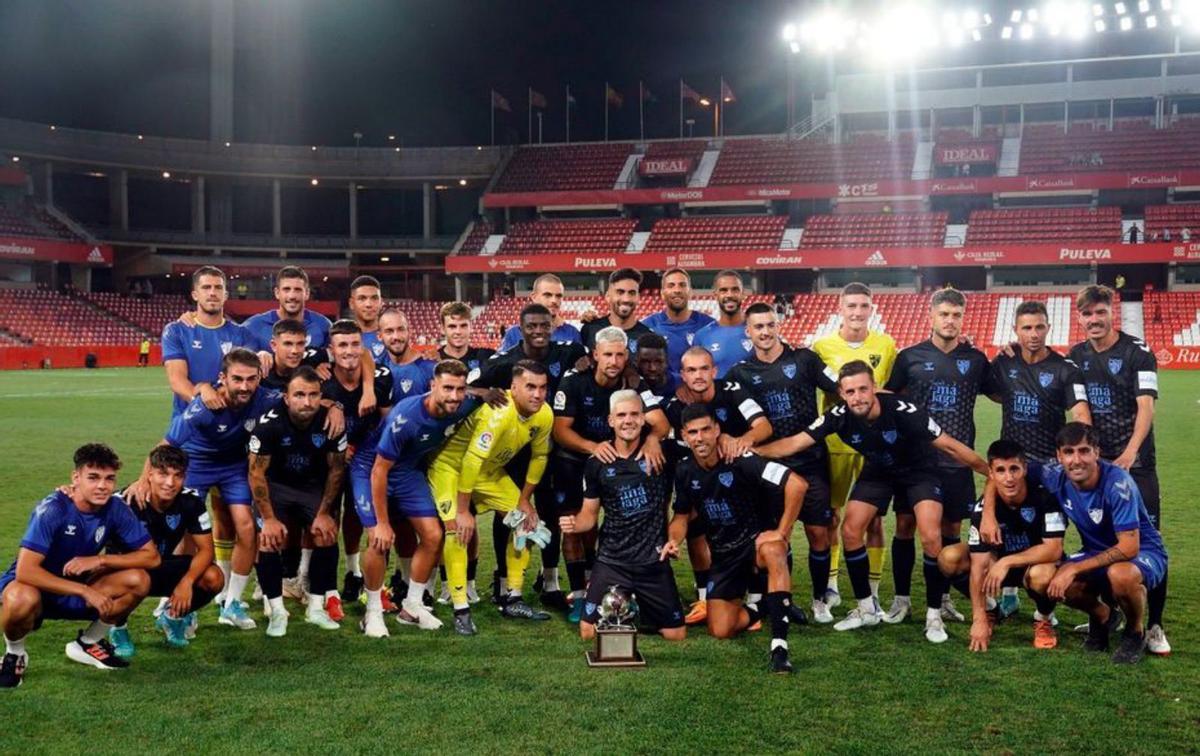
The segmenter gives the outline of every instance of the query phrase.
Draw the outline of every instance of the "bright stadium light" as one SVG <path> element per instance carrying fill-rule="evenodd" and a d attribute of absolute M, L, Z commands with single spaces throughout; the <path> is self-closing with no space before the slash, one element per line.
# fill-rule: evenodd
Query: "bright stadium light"
<path fill-rule="evenodd" d="M 1039 11 L 1035 8 L 1030 8 L 1026 13 L 1026 17 L 1029 22 L 1034 23 L 1038 22 L 1040 16 Z"/>
<path fill-rule="evenodd" d="M 1114 7 L 1115 10 L 1118 15 L 1125 15 L 1127 12 L 1127 8 L 1124 2 L 1117 2 Z"/>
<path fill-rule="evenodd" d="M 1005 40 L 1011 39 L 1012 35 L 1012 27 L 1007 25 L 1002 28 L 1001 33 L 1001 38 Z"/>
<path fill-rule="evenodd" d="M 1107 27 L 1106 22 L 1102 19 L 1097 19 L 1094 23 L 1094 28 L 1097 33 L 1101 33 L 1105 32 Z"/>
<path fill-rule="evenodd" d="M 982 42 L 982 32 L 977 28 L 972 30 L 971 34 L 973 41 L 978 42 Z"/>
<path fill-rule="evenodd" d="M 1139 12 L 1144 14 L 1149 13 L 1150 9 L 1150 4 L 1149 0 L 1139 0 L 1138 6 Z"/>
<path fill-rule="evenodd" d="M 962 26 L 968 29 L 974 29 L 980 25 L 980 17 L 978 12 L 971 8 L 970 10 L 964 11 L 962 15 Z"/>
<path fill-rule="evenodd" d="M 1133 22 L 1132 18 L 1126 16 L 1121 18 L 1119 23 L 1120 29 L 1123 32 L 1131 30 L 1133 27 Z"/>
<path fill-rule="evenodd" d="M 1145 22 L 1147 29 L 1155 29 L 1158 25 L 1158 21 L 1156 15 L 1148 15 L 1145 20 Z"/>
<path fill-rule="evenodd" d="M 1161 0 L 1160 6 L 1163 11 L 1168 11 L 1172 10 L 1173 6 L 1172 0 Z"/>
<path fill-rule="evenodd" d="M 1022 11 L 1019 9 L 1012 11 L 1010 18 L 1010 22 L 1015 24 L 1020 22 L 1022 19 Z"/>
<path fill-rule="evenodd" d="M 792 53 L 798 53 L 802 50 L 799 42 L 793 40 L 789 43 L 789 47 Z"/>
<path fill-rule="evenodd" d="M 319 180 L 316 178 L 314 178 L 310 180 L 310 185 L 315 187 L 319 185 Z"/>
<path fill-rule="evenodd" d="M 782 37 L 785 42 L 791 42 L 796 39 L 798 32 L 796 25 L 792 23 L 786 23 L 782 29 Z"/>
<path fill-rule="evenodd" d="M 172 174 L 168 171 L 163 171 L 161 175 L 163 179 L 170 179 Z"/>
<path fill-rule="evenodd" d="M 1033 38 L 1034 34 L 1034 29 L 1033 25 L 1028 23 L 1022 25 L 1020 28 L 1020 38 L 1023 40 L 1029 40 Z"/>
<path fill-rule="evenodd" d="M 1092 10 L 1093 16 L 1099 18 L 1105 16 L 1105 7 L 1097 3 L 1092 5 Z"/>
<path fill-rule="evenodd" d="M 1182 17 L 1178 14 L 1172 14 L 1170 17 L 1170 22 L 1173 27 L 1178 28 L 1182 25 L 1183 21 Z"/>

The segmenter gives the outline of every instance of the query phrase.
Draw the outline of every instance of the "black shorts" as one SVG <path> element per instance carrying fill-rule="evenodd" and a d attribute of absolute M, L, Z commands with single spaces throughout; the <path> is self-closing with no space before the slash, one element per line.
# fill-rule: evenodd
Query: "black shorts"
<path fill-rule="evenodd" d="M 812 526 L 826 526 L 832 523 L 833 513 L 831 505 L 831 493 L 827 470 L 809 466 L 804 468 L 789 468 L 794 473 L 804 478 L 808 485 L 798 518 L 802 524 Z M 776 529 L 783 511 L 784 493 L 782 489 L 772 494 L 766 518 L 761 524 L 764 529 Z"/>
<path fill-rule="evenodd" d="M 742 600 L 753 583 L 757 568 L 756 546 L 753 540 L 740 549 L 727 553 L 713 553 L 709 582 L 707 586 L 707 599 L 728 600 Z"/>
<path fill-rule="evenodd" d="M 646 565 L 626 566 L 597 561 L 593 567 L 586 595 L 583 620 L 594 625 L 600 620 L 599 607 L 604 595 L 614 586 L 626 589 L 634 594 L 639 610 L 638 623 L 640 627 L 654 630 L 684 626 L 684 614 L 671 566 L 666 562 L 656 562 Z"/>
<path fill-rule="evenodd" d="M 912 471 L 899 475 L 882 473 L 867 467 L 857 480 L 851 492 L 849 499 L 853 501 L 863 501 L 877 508 L 880 515 L 885 515 L 891 502 L 895 497 L 895 508 L 897 512 L 911 513 L 915 504 L 924 500 L 943 501 L 942 483 L 935 473 L 922 471 Z"/>
<path fill-rule="evenodd" d="M 192 556 L 171 555 L 163 557 L 159 567 L 147 571 L 150 579 L 150 589 L 148 595 L 158 597 L 168 597 L 172 595 L 179 582 L 186 574 L 190 568 L 192 561 Z"/>
<path fill-rule="evenodd" d="M 323 494 L 323 490 L 309 490 L 296 488 L 269 480 L 269 492 L 272 506 L 276 518 L 285 523 L 300 523 L 306 528 L 311 525 L 318 512 Z"/>
<path fill-rule="evenodd" d="M 535 489 L 533 503 L 540 520 L 544 521 L 551 530 L 557 531 L 558 525 L 558 519 L 555 495 L 551 471 L 548 466 Z M 523 481 L 517 484 L 519 488 L 523 488 Z M 499 517 L 503 518 L 503 513 L 496 513 Z"/>
<path fill-rule="evenodd" d="M 960 522 L 970 516 L 970 511 L 977 499 L 973 469 L 965 467 L 958 468 L 940 467 L 938 471 L 942 489 L 943 521 L 952 522 Z"/>
<path fill-rule="evenodd" d="M 1161 502 L 1159 483 L 1155 468 L 1134 468 L 1129 471 L 1138 488 L 1146 507 L 1152 523 L 1161 532 L 1160 516 Z"/>
<path fill-rule="evenodd" d="M 554 484 L 553 489 L 556 516 L 575 514 L 581 510 L 583 498 L 583 469 L 585 460 L 557 453 L 553 456 L 551 464 Z"/>

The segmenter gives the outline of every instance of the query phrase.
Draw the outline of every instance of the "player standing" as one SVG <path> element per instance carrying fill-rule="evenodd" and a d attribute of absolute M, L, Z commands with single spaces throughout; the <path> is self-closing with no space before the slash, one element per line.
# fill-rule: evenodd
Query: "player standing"
<path fill-rule="evenodd" d="M 714 280 L 714 292 L 717 299 L 719 319 L 697 331 L 693 340 L 694 345 L 703 346 L 712 355 L 716 369 L 716 377 L 723 380 L 734 366 L 754 353 L 753 345 L 746 331 L 746 317 L 742 310 L 742 305 L 746 296 L 741 275 L 734 270 L 725 270 L 718 273 Z"/>
<path fill-rule="evenodd" d="M 534 282 L 530 297 L 531 302 L 546 307 L 553 319 L 553 330 L 551 338 L 556 342 L 582 343 L 580 331 L 562 318 L 560 310 L 564 297 L 564 287 L 560 278 L 556 275 L 548 273 L 539 276 Z M 498 351 L 506 352 L 512 349 L 524 337 L 519 324 L 510 327 L 505 333 Z"/>
<path fill-rule="evenodd" d="M 595 336 L 600 330 L 610 326 L 620 328 L 627 335 L 630 355 L 637 355 L 639 339 L 652 332 L 637 319 L 637 311 L 640 299 L 640 287 L 642 280 L 642 273 L 632 268 L 621 268 L 610 274 L 604 296 L 609 308 L 609 313 L 606 317 L 598 318 L 584 324 L 581 330 L 581 341 L 589 352 L 594 348 Z"/>
<path fill-rule="evenodd" d="M 439 360 L 454 359 L 459 360 L 467 367 L 469 376 L 477 370 L 481 370 L 485 363 L 496 351 L 483 347 L 472 347 L 472 318 L 470 306 L 462 302 L 449 302 L 442 306 L 439 315 L 445 343 L 437 350 Z"/>
<path fill-rule="evenodd" d="M 926 412 L 948 434 L 969 448 L 974 448 L 976 432 L 974 414 L 977 396 L 991 394 L 989 362 L 983 352 L 960 340 L 967 299 L 960 291 L 947 288 L 935 292 L 930 299 L 931 338 L 901 350 L 886 387 L 889 391 L 903 393 Z M 977 497 L 973 471 L 947 454 L 939 453 L 937 470 L 941 480 L 943 505 L 942 522 L 942 545 L 947 548 L 960 543 L 961 521 L 969 516 Z M 903 621 L 911 612 L 911 585 L 915 556 L 915 520 L 911 513 L 896 511 L 896 526 L 891 545 L 892 567 L 895 593 L 892 604 L 882 619 L 889 624 Z M 943 619 L 963 621 L 947 593 L 942 602 Z"/>
<path fill-rule="evenodd" d="M 1070 359 L 1081 369 L 1087 389 L 1088 403 L 1100 442 L 1101 457 L 1129 472 L 1137 485 L 1154 527 L 1161 532 L 1161 499 L 1156 467 L 1156 455 L 1153 425 L 1158 387 L 1156 358 L 1142 340 L 1114 329 L 1113 290 L 1103 286 L 1088 286 L 1076 297 L 1076 309 L 1087 338 L 1070 350 Z M 1163 614 L 1167 591 L 1168 573 L 1165 569 L 1161 581 L 1148 592 L 1147 651 L 1157 655 L 1168 655 L 1171 649 L 1163 628 Z"/>
<path fill-rule="evenodd" d="M 670 378 L 667 368 L 667 344 L 665 339 L 657 333 L 648 333 L 638 338 L 638 349 L 634 358 L 636 371 L 643 379 L 654 393 L 660 397 L 666 397 L 670 392 Z"/>
<path fill-rule="evenodd" d="M 812 345 L 812 349 L 835 375 L 849 362 L 862 361 L 869 365 L 876 386 L 885 386 L 890 377 L 897 354 L 897 348 L 891 336 L 869 328 L 873 307 L 871 289 L 863 283 L 853 282 L 843 287 L 839 301 L 839 313 L 841 320 L 838 331 L 817 339 Z M 838 525 L 840 514 L 863 468 L 863 458 L 838 435 L 826 438 L 829 455 L 830 496 L 832 509 L 830 576 L 826 602 L 831 609 L 841 602 L 837 587 L 841 550 L 838 541 Z M 880 517 L 869 522 L 866 538 L 870 586 L 876 597 L 884 565 L 884 542 L 882 522 Z M 838 394 L 826 392 L 820 409 L 825 412 L 839 401 Z"/>
<path fill-rule="evenodd" d="M 659 559 L 671 490 L 671 474 L 666 471 L 653 471 L 645 461 L 638 459 L 646 426 L 642 399 L 634 390 L 624 389 L 611 395 L 609 420 L 614 432 L 613 448 L 617 458 L 608 464 L 594 456 L 587 458 L 584 469 L 584 495 L 582 507 L 578 514 L 566 515 L 560 519 L 560 529 L 568 535 L 586 532 L 596 527 L 602 507 L 605 514 L 599 535 L 596 562 L 587 590 L 585 613 L 580 622 L 580 637 L 585 640 L 593 638 L 603 596 L 613 587 L 626 589 L 636 596 L 643 625 L 651 627 L 668 640 L 682 640 L 686 635 L 682 608 L 670 564 Z"/>
<path fill-rule="evenodd" d="M 684 352 L 693 344 L 696 332 L 708 325 L 715 322 L 713 318 L 703 313 L 692 310 L 690 306 L 691 288 L 690 276 L 686 270 L 677 267 L 666 271 L 661 278 L 661 295 L 664 305 L 664 309 L 649 316 L 642 321 L 650 330 L 662 336 L 667 342 L 668 391 L 673 391 L 679 384 L 680 361 Z"/>
<path fill-rule="evenodd" d="M 288 265 L 282 268 L 276 273 L 274 294 L 279 306 L 272 310 L 252 316 L 244 321 L 243 327 L 250 332 L 254 348 L 259 351 L 270 350 L 273 336 L 273 326 L 280 321 L 289 320 L 301 324 L 308 335 L 306 346 L 316 349 L 326 347 L 330 322 L 325 316 L 306 308 L 306 304 L 310 296 L 310 285 L 308 275 L 300 267 Z"/>
<path fill-rule="evenodd" d="M 380 281 L 371 276 L 363 275 L 355 278 L 351 284 L 348 302 L 351 313 L 360 330 L 363 346 L 375 361 L 381 360 L 386 348 L 379 336 L 379 317 L 383 306 Z"/>
<path fill-rule="evenodd" d="M 86 444 L 75 451 L 70 495 L 57 491 L 44 498 L 32 512 L 14 562 L 0 578 L 0 624 L 5 640 L 5 654 L 0 663 L 0 688 L 15 688 L 22 683 L 28 660 L 24 639 L 47 619 L 92 620 L 90 625 L 65 647 L 66 655 L 73 661 L 105 670 L 129 667 L 129 662 L 117 656 L 107 637 L 112 626 L 121 625 L 144 598 L 151 584 L 145 570 L 156 567 L 161 560 L 144 527 L 115 492 L 120 460 L 112 449 L 101 444 Z M 100 553 L 114 541 L 130 552 L 118 555 Z"/>

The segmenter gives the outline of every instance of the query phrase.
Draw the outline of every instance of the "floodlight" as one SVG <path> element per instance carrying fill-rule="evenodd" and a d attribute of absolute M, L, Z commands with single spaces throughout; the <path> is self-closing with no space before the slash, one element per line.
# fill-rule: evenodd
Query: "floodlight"
<path fill-rule="evenodd" d="M 1105 10 L 1103 5 L 1097 3 L 1092 5 L 1092 12 L 1095 17 L 1099 18 L 1105 16 Z"/>
<path fill-rule="evenodd" d="M 1023 40 L 1030 40 L 1033 36 L 1033 25 L 1026 23 L 1028 24 L 1023 24 L 1020 28 L 1020 38 Z"/>
<path fill-rule="evenodd" d="M 1018 9 L 1011 12 L 1010 21 L 1013 23 L 1019 23 L 1022 18 L 1022 10 Z"/>
<path fill-rule="evenodd" d="M 982 42 L 982 34 L 979 29 L 974 29 L 971 33 L 972 39 L 976 42 Z"/>
<path fill-rule="evenodd" d="M 792 23 L 786 23 L 782 30 L 782 36 L 784 41 L 791 42 L 796 39 L 797 33 L 796 25 Z"/>
<path fill-rule="evenodd" d="M 1117 2 L 1114 7 L 1115 10 L 1118 15 L 1124 15 L 1128 12 L 1124 2 Z"/>
<path fill-rule="evenodd" d="M 973 9 L 963 12 L 962 17 L 962 24 L 965 28 L 972 29 L 978 27 L 980 20 L 979 13 Z"/>
<path fill-rule="evenodd" d="M 994 22 L 990 13 L 983 13 L 983 21 L 984 25 L 990 25 Z"/>
<path fill-rule="evenodd" d="M 1139 0 L 1138 7 L 1140 13 L 1147 14 L 1150 10 L 1150 4 L 1149 0 Z"/>
<path fill-rule="evenodd" d="M 1131 30 L 1133 26 L 1133 22 L 1131 18 L 1127 17 L 1120 18 L 1120 29 L 1122 32 Z"/>
<path fill-rule="evenodd" d="M 1148 15 L 1145 20 L 1146 28 L 1151 29 L 1157 28 L 1158 24 L 1157 16 L 1152 15 Z"/>
<path fill-rule="evenodd" d="M 800 44 L 796 41 L 793 41 L 788 44 L 792 53 L 796 53 L 798 54 L 801 50 Z"/>
<path fill-rule="evenodd" d="M 1012 26 L 1004 26 L 1001 31 L 1001 38 L 1005 40 L 1011 39 L 1012 35 Z"/>
<path fill-rule="evenodd" d="M 1094 28 L 1097 33 L 1102 33 L 1106 31 L 1106 22 L 1102 19 L 1097 19 L 1094 23 Z"/>

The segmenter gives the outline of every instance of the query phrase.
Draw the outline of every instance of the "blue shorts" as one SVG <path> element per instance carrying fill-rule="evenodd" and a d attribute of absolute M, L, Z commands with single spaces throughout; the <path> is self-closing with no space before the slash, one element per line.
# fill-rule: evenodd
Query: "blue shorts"
<path fill-rule="evenodd" d="M 203 496 L 207 496 L 209 489 L 217 487 L 224 504 L 250 506 L 253 500 L 249 489 L 246 462 L 226 464 L 213 464 L 194 460 L 189 464 L 184 486 L 197 490 Z"/>
<path fill-rule="evenodd" d="M 1142 551 L 1131 561 L 1141 572 L 1145 587 L 1150 590 L 1156 587 L 1162 582 L 1167 570 L 1167 561 L 1165 556 L 1157 552 Z M 1089 572 L 1086 577 L 1088 582 L 1099 588 L 1106 595 L 1110 594 L 1106 569 L 1098 568 Z M 1079 561 L 1095 555 L 1091 553 L 1078 553 L 1070 556 L 1068 561 Z"/>
<path fill-rule="evenodd" d="M 393 467 L 389 475 L 388 486 L 388 504 L 389 518 L 394 520 L 418 517 L 439 517 L 430 485 L 424 473 L 409 469 Z M 357 515 L 364 528 L 374 527 L 377 523 L 372 499 L 370 470 L 352 465 L 349 476 Z"/>
<path fill-rule="evenodd" d="M 80 596 L 58 594 L 40 590 L 41 610 L 35 622 L 35 629 L 39 628 L 44 620 L 94 620 L 98 618 L 98 613 Z M 4 574 L 0 579 L 0 599 L 4 590 L 16 577 L 11 574 Z"/>

